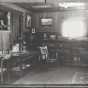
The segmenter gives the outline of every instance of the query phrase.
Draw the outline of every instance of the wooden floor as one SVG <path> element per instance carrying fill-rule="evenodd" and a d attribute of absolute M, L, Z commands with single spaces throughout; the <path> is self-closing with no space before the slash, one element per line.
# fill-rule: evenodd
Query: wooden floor
<path fill-rule="evenodd" d="M 88 68 L 79 67 L 67 66 L 59 66 L 51 65 L 49 66 L 45 66 L 47 67 L 41 66 L 40 66 L 35 69 L 30 70 L 26 75 L 15 82 L 12 84 L 80 84 L 78 83 L 83 84 L 87 83 L 88 85 Z"/>

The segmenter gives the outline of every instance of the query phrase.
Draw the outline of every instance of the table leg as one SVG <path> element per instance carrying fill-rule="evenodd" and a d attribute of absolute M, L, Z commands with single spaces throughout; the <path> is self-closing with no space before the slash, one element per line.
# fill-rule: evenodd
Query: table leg
<path fill-rule="evenodd" d="M 3 74 L 3 60 L 2 59 L 4 58 L 1 58 L 1 83 L 5 82 L 4 81 Z"/>

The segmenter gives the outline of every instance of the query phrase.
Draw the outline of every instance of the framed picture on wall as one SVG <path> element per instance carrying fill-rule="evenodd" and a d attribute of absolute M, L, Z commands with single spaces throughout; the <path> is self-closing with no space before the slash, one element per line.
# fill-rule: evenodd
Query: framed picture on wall
<path fill-rule="evenodd" d="M 53 18 L 48 17 L 46 18 L 41 18 L 40 20 L 40 24 L 43 26 L 49 26 L 53 25 Z"/>
<path fill-rule="evenodd" d="M 30 15 L 26 15 L 26 26 L 27 28 L 31 27 L 31 16 Z"/>

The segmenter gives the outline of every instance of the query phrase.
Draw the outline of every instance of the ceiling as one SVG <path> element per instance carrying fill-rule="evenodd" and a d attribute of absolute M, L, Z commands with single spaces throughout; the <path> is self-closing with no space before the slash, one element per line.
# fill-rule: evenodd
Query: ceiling
<path fill-rule="evenodd" d="M 44 0 L 0 0 L 0 2 L 4 2 L 15 3 L 13 2 L 20 3 L 22 2 L 27 3 L 32 3 L 39 2 L 37 3 L 42 2 L 44 2 Z"/>
<path fill-rule="evenodd" d="M 65 8 L 62 8 L 57 5 L 61 2 L 63 1 L 61 0 L 47 0 L 45 4 L 45 2 L 34 2 L 28 3 L 24 2 L 23 4 L 23 2 L 19 3 L 13 3 L 16 5 L 28 10 L 37 11 L 55 11 L 59 10 L 60 11 L 65 10 Z M 63 0 L 66 1 L 73 2 L 77 2 L 77 1 L 73 0 Z M 88 2 L 85 2 L 83 3 L 86 3 L 86 9 L 88 9 L 88 3 L 87 5 Z M 72 10 L 74 8 L 68 8 L 68 10 Z M 85 8 L 79 7 L 79 9 L 83 9 Z M 82 2 L 84 1 L 80 0 L 79 0 L 78 3 L 79 1 Z"/>
<path fill-rule="evenodd" d="M 55 10 L 62 10 L 62 8 L 61 8 L 58 6 L 58 3 L 60 3 L 60 2 L 83 2 L 87 4 L 88 3 L 88 0 L 0 0 L 0 2 L 7 2 L 7 3 L 15 4 L 16 5 L 27 10 L 32 10 L 32 11 L 53 11 L 53 10 L 55 11 Z M 45 8 L 45 4 L 46 6 L 50 5 L 50 7 L 47 7 Z M 44 6 L 44 7 L 41 7 L 41 6 Z M 38 7 L 38 8 L 37 8 Z M 64 10 L 64 9 L 63 9 Z"/>
<path fill-rule="evenodd" d="M 10 2 L 17 3 L 37 3 L 35 2 L 40 3 L 42 2 L 42 4 L 45 0 L 4 0 L 0 0 L 0 2 L 8 2 L 12 3 Z M 88 0 L 46 0 L 46 1 L 47 2 L 50 3 L 65 2 L 88 2 Z"/>

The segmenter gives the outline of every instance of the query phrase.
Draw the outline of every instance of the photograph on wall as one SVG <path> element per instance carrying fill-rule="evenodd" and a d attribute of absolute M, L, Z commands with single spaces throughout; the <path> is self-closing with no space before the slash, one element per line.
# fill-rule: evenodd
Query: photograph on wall
<path fill-rule="evenodd" d="M 28 15 L 26 17 L 26 26 L 27 28 L 31 27 L 31 17 L 32 16 Z"/>

